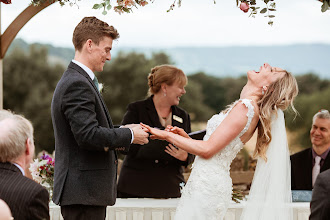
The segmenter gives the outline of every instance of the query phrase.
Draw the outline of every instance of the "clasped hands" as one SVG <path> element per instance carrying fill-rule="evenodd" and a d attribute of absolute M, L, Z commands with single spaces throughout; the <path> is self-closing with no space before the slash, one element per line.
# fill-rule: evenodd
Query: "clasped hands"
<path fill-rule="evenodd" d="M 151 134 L 150 138 L 153 139 L 167 140 L 168 141 L 169 134 L 172 133 L 177 134 L 181 136 L 189 138 L 189 135 L 181 128 L 174 126 L 176 127 L 169 125 L 164 129 L 166 130 L 161 130 L 157 128 L 153 128 L 149 126 L 142 123 L 140 124 L 145 128 L 149 130 L 147 131 Z M 168 144 L 170 145 L 166 146 L 165 152 L 178 159 L 182 161 L 186 161 L 188 156 L 188 153 L 185 151 L 177 147 L 172 144 Z"/>

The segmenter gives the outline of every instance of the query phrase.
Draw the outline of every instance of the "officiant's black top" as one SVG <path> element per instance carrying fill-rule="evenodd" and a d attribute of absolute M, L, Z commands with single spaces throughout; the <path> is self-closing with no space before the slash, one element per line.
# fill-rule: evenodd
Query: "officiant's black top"
<path fill-rule="evenodd" d="M 184 182 L 183 171 L 182 166 L 186 166 L 193 162 L 194 156 L 189 153 L 186 161 L 181 161 L 164 152 L 165 148 L 168 144 L 168 142 L 159 140 L 151 140 L 148 144 L 142 146 L 140 145 L 132 144 L 129 151 L 124 160 L 120 173 L 118 184 L 118 196 L 122 196 L 122 193 L 131 195 L 129 197 L 163 198 L 176 198 L 181 196 L 180 189 L 180 183 Z M 141 122 L 148 125 L 162 129 L 165 129 L 161 124 L 151 96 L 145 100 L 135 102 L 128 105 L 127 111 L 121 124 L 138 124 Z M 191 131 L 189 114 L 177 106 L 172 106 L 172 125 L 182 128 L 188 133 Z"/>

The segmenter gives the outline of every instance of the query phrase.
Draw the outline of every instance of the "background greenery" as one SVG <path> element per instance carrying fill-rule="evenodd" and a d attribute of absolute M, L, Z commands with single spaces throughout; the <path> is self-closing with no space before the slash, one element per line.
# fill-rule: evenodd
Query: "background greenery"
<path fill-rule="evenodd" d="M 66 67 L 61 64 L 52 63 L 48 62 L 48 52 L 46 47 L 31 45 L 28 51 L 15 48 L 4 60 L 4 108 L 22 114 L 33 122 L 35 133 L 36 153 L 44 149 L 51 153 L 54 149 L 54 139 L 50 113 L 50 106 L 53 93 L 57 83 Z M 100 82 L 104 84 L 103 96 L 111 114 L 114 123 L 119 125 L 126 110 L 126 106 L 131 102 L 145 98 L 148 91 L 147 76 L 153 66 L 163 64 L 175 64 L 168 55 L 161 53 L 155 53 L 148 57 L 141 53 L 129 52 L 125 53 L 121 52 L 106 65 L 103 72 L 97 74 Z M 239 98 L 240 90 L 246 82 L 246 77 L 213 77 L 201 71 L 188 76 L 187 94 L 182 97 L 180 104 L 191 116 L 193 123 L 205 122 L 215 113 L 219 112 L 227 105 Z M 292 112 L 286 112 L 286 118 L 287 128 L 295 134 L 294 143 L 302 148 L 310 147 L 309 134 L 312 116 L 321 109 L 330 109 L 330 80 L 320 78 L 311 72 L 303 75 L 296 75 L 300 91 L 294 105 L 300 114 L 294 119 Z"/>

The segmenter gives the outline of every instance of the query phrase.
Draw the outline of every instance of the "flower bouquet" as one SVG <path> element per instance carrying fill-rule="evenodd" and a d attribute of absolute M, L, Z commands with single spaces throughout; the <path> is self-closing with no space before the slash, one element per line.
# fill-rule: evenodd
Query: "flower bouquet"
<path fill-rule="evenodd" d="M 44 153 L 43 154 L 40 158 L 35 159 L 33 163 L 31 163 L 29 170 L 30 170 L 33 180 L 37 182 L 43 186 L 48 190 L 50 201 L 52 197 L 53 188 L 54 176 L 54 166 L 55 160 L 50 156 Z"/>

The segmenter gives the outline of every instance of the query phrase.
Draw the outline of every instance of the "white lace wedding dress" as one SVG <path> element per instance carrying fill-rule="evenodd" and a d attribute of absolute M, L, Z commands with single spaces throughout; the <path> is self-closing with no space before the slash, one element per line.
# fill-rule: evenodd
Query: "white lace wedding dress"
<path fill-rule="evenodd" d="M 207 123 L 206 134 L 203 140 L 208 140 L 210 136 L 224 119 L 235 105 L 240 101 L 249 109 L 246 115 L 248 119 L 246 126 L 235 139 L 230 142 L 226 147 L 209 159 L 204 159 L 198 156 L 196 156 L 189 179 L 183 190 L 182 195 L 177 208 L 175 216 L 175 220 L 222 220 L 225 215 L 232 196 L 232 182 L 229 171 L 232 160 L 236 157 L 237 153 L 243 148 L 243 144 L 239 138 L 246 132 L 249 127 L 254 114 L 254 108 L 250 100 L 246 99 L 242 99 L 235 102 L 229 110 L 224 114 L 222 112 L 213 116 Z"/>

